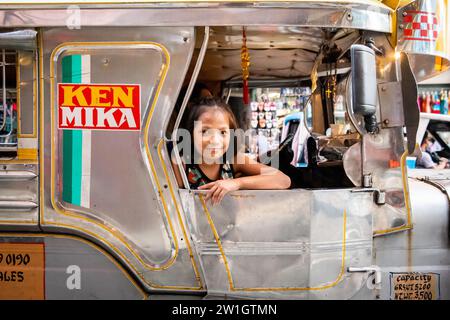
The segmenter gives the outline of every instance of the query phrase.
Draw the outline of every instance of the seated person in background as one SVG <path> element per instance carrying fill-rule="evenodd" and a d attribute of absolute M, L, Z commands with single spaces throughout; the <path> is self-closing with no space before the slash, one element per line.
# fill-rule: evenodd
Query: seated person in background
<path fill-rule="evenodd" d="M 441 157 L 439 158 L 439 162 L 438 164 L 434 162 L 431 156 L 427 151 L 431 146 L 432 145 L 432 141 L 428 135 L 428 133 L 426 133 L 423 139 L 420 147 L 422 154 L 421 158 L 417 160 L 417 167 L 425 168 L 430 169 L 443 169 L 447 167 L 448 161 L 446 158 Z"/>
<path fill-rule="evenodd" d="M 439 163 L 441 158 L 437 152 L 443 150 L 438 141 L 437 141 L 431 136 L 429 136 L 429 139 L 428 144 L 426 148 L 426 150 L 430 155 L 434 163 Z"/>
<path fill-rule="evenodd" d="M 435 153 L 440 151 L 444 149 L 442 147 L 439 143 L 435 138 L 431 137 L 429 137 L 429 141 L 431 142 L 431 146 L 429 143 L 426 151 L 430 153 Z"/>
<path fill-rule="evenodd" d="M 185 124 L 191 138 L 191 154 L 183 154 L 183 167 L 188 178 L 189 184 L 192 189 L 207 190 L 206 200 L 210 200 L 214 204 L 218 204 L 227 193 L 241 189 L 288 189 L 291 183 L 290 178 L 279 170 L 259 163 L 247 156 L 236 152 L 237 148 L 233 147 L 232 164 L 227 161 L 226 154 L 230 145 L 232 130 L 237 129 L 237 121 L 229 106 L 217 98 L 204 98 L 190 108 L 187 120 Z M 171 156 L 177 182 L 181 188 L 184 184 L 175 157 Z M 240 174 L 240 177 L 235 177 Z"/>

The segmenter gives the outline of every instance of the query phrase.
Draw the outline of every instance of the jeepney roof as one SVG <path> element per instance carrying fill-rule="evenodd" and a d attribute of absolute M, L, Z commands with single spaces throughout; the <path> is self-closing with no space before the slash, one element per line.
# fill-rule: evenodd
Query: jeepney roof
<path fill-rule="evenodd" d="M 347 4 L 351 3 L 360 4 L 369 4 L 376 5 L 381 3 L 384 1 L 376 0 L 286 0 L 269 0 L 271 1 L 263 0 L 230 0 L 226 1 L 220 0 L 169 0 L 162 1 L 158 0 L 75 0 L 71 1 L 67 0 L 48 0 L 36 2 L 37 1 L 23 0 L 8 0 L 2 1 L 2 5 L 27 5 L 31 6 L 54 5 L 72 5 L 76 4 L 80 5 L 101 4 L 111 5 L 120 4 L 128 4 L 132 5 L 139 4 L 156 4 L 159 6 L 173 6 L 173 4 L 179 4 L 196 6 L 200 4 L 205 5 L 209 4 L 214 5 L 222 4 L 227 5 L 236 3 L 245 4 L 245 3 L 252 4 L 259 4 L 263 3 L 280 5 L 283 4 L 306 3 L 338 3 Z"/>
<path fill-rule="evenodd" d="M 393 9 L 377 0 L 295 0 L 291 1 L 277 0 L 254 0 L 250 1 L 238 0 L 221 1 L 215 0 L 169 0 L 165 1 L 149 0 L 45 0 L 41 2 L 33 2 L 29 0 L 4 0 L 0 9 L 3 27 L 37 27 L 46 26 L 50 27 L 63 26 L 67 24 L 68 9 L 72 10 L 79 9 L 84 10 L 81 19 L 81 25 L 86 26 L 222 26 L 245 25 L 260 25 L 332 27 L 340 28 L 344 27 L 388 33 L 392 31 L 392 17 Z M 99 16 L 99 10 L 104 10 Z M 188 14 L 185 9 L 190 9 Z"/>

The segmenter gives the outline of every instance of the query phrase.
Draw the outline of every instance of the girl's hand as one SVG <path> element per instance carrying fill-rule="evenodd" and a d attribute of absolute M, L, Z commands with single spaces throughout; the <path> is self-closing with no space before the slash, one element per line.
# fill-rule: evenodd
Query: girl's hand
<path fill-rule="evenodd" d="M 218 180 L 198 187 L 199 190 L 203 190 L 210 189 L 206 196 L 205 201 L 209 201 L 207 200 L 210 199 L 212 204 L 215 205 L 221 202 L 221 201 L 226 194 L 233 191 L 239 190 L 240 188 L 239 182 L 234 179 Z"/>

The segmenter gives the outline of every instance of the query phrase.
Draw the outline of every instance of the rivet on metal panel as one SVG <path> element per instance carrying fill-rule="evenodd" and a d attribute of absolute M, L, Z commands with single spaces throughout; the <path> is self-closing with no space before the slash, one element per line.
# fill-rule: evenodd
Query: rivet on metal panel
<path fill-rule="evenodd" d="M 353 17 L 351 13 L 347 13 L 347 16 L 346 17 L 348 21 L 352 21 L 353 19 Z"/>
<path fill-rule="evenodd" d="M 382 86 L 382 88 L 381 88 L 384 93 L 387 89 L 386 86 Z"/>
<path fill-rule="evenodd" d="M 389 123 L 389 119 L 386 119 L 382 122 L 386 125 L 390 124 Z"/>
<path fill-rule="evenodd" d="M 403 23 L 402 25 L 401 23 L 399 26 L 399 29 L 403 29 L 404 27 Z"/>

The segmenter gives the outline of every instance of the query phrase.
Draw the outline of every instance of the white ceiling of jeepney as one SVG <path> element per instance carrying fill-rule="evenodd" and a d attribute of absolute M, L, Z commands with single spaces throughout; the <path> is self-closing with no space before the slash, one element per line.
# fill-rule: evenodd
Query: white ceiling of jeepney
<path fill-rule="evenodd" d="M 269 77 L 284 78 L 292 78 L 309 76 L 317 56 L 324 41 L 324 32 L 321 28 L 281 27 L 246 27 L 247 44 L 250 54 L 250 75 L 252 79 Z M 199 81 L 223 81 L 242 75 L 241 66 L 242 27 L 211 27 L 208 48 L 199 77 Z M 342 37 L 335 42 L 342 47 L 350 46 L 358 37 L 357 33 L 344 32 Z M 197 39 L 197 49 L 201 46 L 202 36 Z"/>

